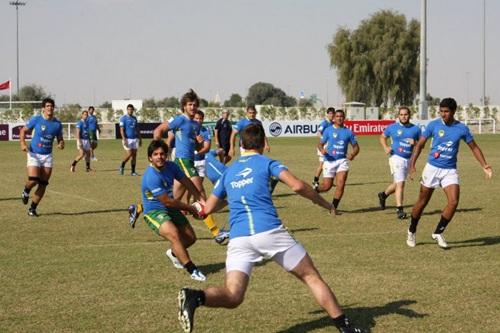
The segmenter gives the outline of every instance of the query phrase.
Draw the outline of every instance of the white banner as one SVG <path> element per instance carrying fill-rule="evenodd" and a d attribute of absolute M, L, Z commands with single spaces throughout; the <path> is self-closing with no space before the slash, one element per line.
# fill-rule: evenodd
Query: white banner
<path fill-rule="evenodd" d="M 318 130 L 320 123 L 318 120 L 314 121 L 305 120 L 287 121 L 266 121 L 268 120 L 262 122 L 263 126 L 268 137 L 294 137 L 315 136 Z"/>

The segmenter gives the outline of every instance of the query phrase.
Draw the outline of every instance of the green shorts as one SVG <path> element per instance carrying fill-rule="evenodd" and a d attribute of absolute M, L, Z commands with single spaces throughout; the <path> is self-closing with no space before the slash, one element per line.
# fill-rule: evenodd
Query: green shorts
<path fill-rule="evenodd" d="M 189 224 L 189 222 L 185 216 L 179 211 L 175 210 L 168 211 L 164 210 L 153 210 L 148 212 L 148 213 L 144 215 L 144 220 L 148 225 L 155 233 L 159 235 L 159 229 L 162 224 L 168 221 L 170 221 L 177 226 L 183 226 Z"/>
<path fill-rule="evenodd" d="M 183 158 L 175 158 L 175 163 L 179 166 L 186 176 L 190 178 L 195 176 L 198 177 L 199 175 L 194 165 L 194 161 L 189 159 Z"/>

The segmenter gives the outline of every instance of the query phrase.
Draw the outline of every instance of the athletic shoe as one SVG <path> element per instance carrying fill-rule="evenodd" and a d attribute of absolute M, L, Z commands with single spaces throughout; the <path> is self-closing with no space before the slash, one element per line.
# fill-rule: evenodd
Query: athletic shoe
<path fill-rule="evenodd" d="M 23 204 L 26 205 L 28 203 L 29 199 L 29 194 L 24 191 L 23 190 L 21 197 Z"/>
<path fill-rule="evenodd" d="M 312 184 L 313 189 L 317 192 L 318 192 L 319 185 L 320 185 L 318 181 L 313 181 Z"/>
<path fill-rule="evenodd" d="M 132 171 L 131 176 L 139 176 L 139 174 L 135 172 L 133 172 Z"/>
<path fill-rule="evenodd" d="M 341 324 L 335 324 L 340 333 L 364 333 L 364 331 L 363 330 L 352 326 L 348 318 L 346 316 Z"/>
<path fill-rule="evenodd" d="M 196 269 L 192 272 L 191 277 L 192 279 L 201 282 L 206 281 L 206 277 L 205 276 L 199 269 Z"/>
<path fill-rule="evenodd" d="M 386 197 L 384 192 L 379 192 L 378 195 L 379 203 L 381 210 L 384 210 L 386 207 Z"/>
<path fill-rule="evenodd" d="M 184 268 L 182 264 L 180 262 L 177 257 L 174 256 L 171 249 L 168 249 L 165 254 L 171 261 L 175 268 L 179 269 L 183 269 Z"/>
<path fill-rule="evenodd" d="M 122 167 L 120 167 L 119 170 L 120 175 L 124 175 L 124 168 Z"/>
<path fill-rule="evenodd" d="M 403 210 L 399 210 L 398 209 L 397 214 L 398 219 L 403 220 L 407 218 L 407 212 L 406 214 Z"/>
<path fill-rule="evenodd" d="M 74 173 L 76 170 L 76 166 L 72 164 L 70 167 L 70 171 Z"/>
<path fill-rule="evenodd" d="M 39 215 L 37 214 L 36 209 L 34 209 L 30 207 L 28 210 L 28 215 L 34 217 L 38 217 Z"/>
<path fill-rule="evenodd" d="M 94 155 L 91 160 L 94 161 L 98 161 L 98 160 Z"/>
<path fill-rule="evenodd" d="M 178 297 L 179 309 L 178 318 L 182 328 L 184 332 L 189 333 L 193 331 L 194 325 L 194 315 L 195 311 L 199 304 L 196 298 L 195 291 L 187 288 L 184 288 L 179 291 Z"/>
<path fill-rule="evenodd" d="M 411 233 L 408 229 L 407 234 L 407 238 L 406 242 L 409 247 L 415 247 L 416 245 L 416 233 Z"/>
<path fill-rule="evenodd" d="M 440 247 L 444 249 L 448 248 L 448 245 L 443 235 L 441 234 L 437 234 L 433 233 L 431 237 L 432 237 L 433 240 L 437 241 L 437 242 L 439 246 Z"/>
<path fill-rule="evenodd" d="M 219 245 L 223 245 L 224 242 L 228 239 L 229 239 L 229 232 L 221 228 L 217 236 L 214 237 L 215 242 L 219 244 Z"/>
<path fill-rule="evenodd" d="M 129 222 L 131 227 L 134 228 L 135 228 L 135 224 L 140 214 L 139 212 L 138 214 L 138 210 L 136 205 L 133 204 L 128 207 L 129 217 Z"/>

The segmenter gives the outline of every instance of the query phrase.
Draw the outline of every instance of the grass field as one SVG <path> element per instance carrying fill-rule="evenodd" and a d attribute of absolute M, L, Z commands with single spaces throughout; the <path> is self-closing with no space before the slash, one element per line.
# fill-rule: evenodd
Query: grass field
<path fill-rule="evenodd" d="M 177 292 L 182 286 L 199 287 L 223 283 L 225 248 L 215 244 L 201 221 L 192 221 L 199 240 L 190 250 L 193 259 L 208 276 L 206 283 L 193 282 L 186 273 L 175 269 L 164 255 L 169 243 L 159 239 L 142 221 L 133 231 L 128 224 L 126 206 L 140 198 L 140 177 L 120 176 L 117 171 L 122 153 L 120 142 L 102 140 L 96 154 L 100 161 L 93 163 L 97 173 L 86 174 L 81 162 L 75 174 L 70 173 L 69 165 L 76 152 L 75 141 L 68 142 L 64 151 L 56 150 L 54 172 L 46 195 L 38 209 L 40 218 L 29 218 L 19 197 L 25 181 L 25 154 L 20 151 L 18 143 L 0 143 L 0 227 L 0 332 L 181 332 L 177 320 Z M 417 235 L 417 248 L 408 248 L 405 242 L 407 223 L 398 221 L 393 208 L 394 198 L 388 198 L 388 210 L 380 212 L 376 195 L 390 180 L 387 161 L 375 137 L 360 137 L 361 153 L 352 164 L 344 198 L 339 206 L 344 215 L 333 218 L 324 211 L 278 184 L 274 198 L 283 222 L 305 246 L 325 279 L 335 291 L 348 316 L 360 326 L 375 332 L 500 332 L 500 185 L 498 174 L 489 182 L 484 179 L 481 168 L 463 142 L 459 160 L 462 192 L 458 212 L 445 233 L 451 250 L 442 250 L 430 239 L 445 201 L 442 191 L 436 191 L 422 218 Z M 271 261 L 255 267 L 245 302 L 236 310 L 201 308 L 197 310 L 195 332 L 334 332 L 325 313 L 316 305 L 306 288 Z M 272 139 L 272 157 L 282 160 L 296 174 L 309 182 L 316 164 L 315 138 Z M 500 136 L 485 135 L 476 137 L 494 171 L 500 172 Z M 419 186 L 417 181 L 406 184 L 406 209 L 410 210 L 416 198 Z M 141 173 L 147 165 L 145 146 L 139 152 L 138 168 Z M 215 216 L 218 224 L 226 224 L 227 211 Z M 423 153 L 418 164 L 420 173 L 426 157 Z"/>

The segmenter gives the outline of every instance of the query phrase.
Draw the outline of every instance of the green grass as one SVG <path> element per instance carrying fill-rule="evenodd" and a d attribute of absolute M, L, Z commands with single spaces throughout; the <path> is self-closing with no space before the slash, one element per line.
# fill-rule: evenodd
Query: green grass
<path fill-rule="evenodd" d="M 215 244 L 201 221 L 192 221 L 199 239 L 190 250 L 193 259 L 208 276 L 206 284 L 192 281 L 185 272 L 174 269 L 163 254 L 169 243 L 160 239 L 141 221 L 134 231 L 128 227 L 126 207 L 140 198 L 140 177 L 119 176 L 117 171 L 122 153 L 120 142 L 102 140 L 97 151 L 96 174 L 86 174 L 81 162 L 75 175 L 69 172 L 69 165 L 76 152 L 74 141 L 68 143 L 65 151 L 56 150 L 54 172 L 46 195 L 39 207 L 40 218 L 29 218 L 19 198 L 25 179 L 25 154 L 20 151 L 18 143 L 1 142 L 0 185 L 0 332 L 181 332 L 177 321 L 176 292 L 183 286 L 200 287 L 223 283 L 225 248 Z M 446 201 L 441 190 L 436 191 L 421 220 L 417 237 L 417 247 L 412 249 L 405 245 L 407 222 L 398 222 L 392 206 L 384 211 L 378 211 L 376 193 L 382 190 L 390 180 L 387 161 L 375 137 L 361 137 L 361 153 L 352 164 L 347 187 L 340 208 L 345 214 L 335 218 L 279 184 L 275 193 L 275 203 L 285 224 L 306 247 L 324 278 L 334 290 L 352 320 L 373 332 L 500 332 L 500 251 L 499 203 L 500 183 L 497 176 L 490 181 L 484 181 L 483 172 L 464 143 L 459 160 L 462 192 L 458 212 L 445 233 L 452 250 L 440 250 L 430 238 Z M 196 318 L 196 332 L 333 332 L 325 313 L 315 304 L 306 288 L 270 261 L 255 268 L 245 302 L 236 310 L 199 308 Z M 285 162 L 293 172 L 309 182 L 316 164 L 315 138 L 272 139 L 272 156 Z M 500 136 L 484 135 L 476 138 L 489 162 L 498 171 L 500 164 Z M 419 186 L 417 181 L 407 183 L 405 203 L 408 211 L 416 198 Z M 139 173 L 147 166 L 144 147 L 139 150 Z M 227 223 L 227 212 L 216 215 L 218 225 Z M 417 164 L 420 173 L 425 160 L 425 153 Z M 332 192 L 324 195 L 330 200 Z M 394 204 L 392 196 L 387 204 Z"/>

